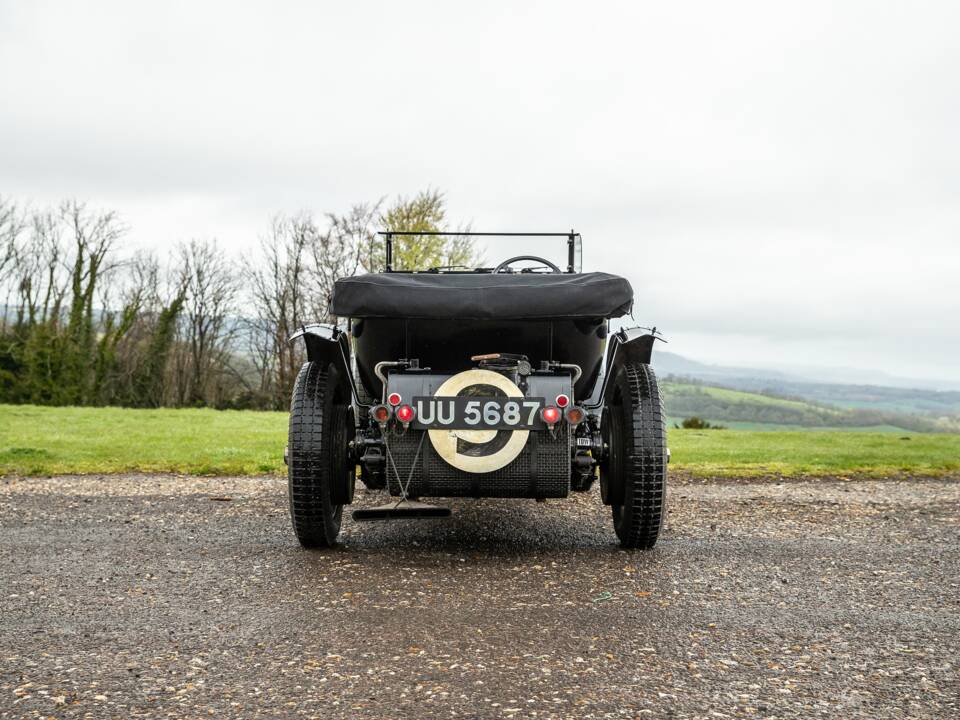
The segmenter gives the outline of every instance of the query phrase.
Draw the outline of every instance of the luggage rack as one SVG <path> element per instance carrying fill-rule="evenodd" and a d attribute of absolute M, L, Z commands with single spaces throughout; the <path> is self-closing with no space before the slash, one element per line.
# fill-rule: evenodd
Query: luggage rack
<path fill-rule="evenodd" d="M 385 238 L 386 255 L 385 272 L 417 272 L 415 271 L 394 271 L 393 266 L 393 238 L 399 236 L 446 236 L 469 237 L 563 237 L 567 238 L 568 259 L 566 273 L 576 273 L 576 255 L 582 244 L 582 236 L 572 229 L 567 233 L 521 232 L 484 232 L 432 231 L 381 231 L 376 234 Z M 473 272 L 491 272 L 491 269 L 478 269 Z"/>

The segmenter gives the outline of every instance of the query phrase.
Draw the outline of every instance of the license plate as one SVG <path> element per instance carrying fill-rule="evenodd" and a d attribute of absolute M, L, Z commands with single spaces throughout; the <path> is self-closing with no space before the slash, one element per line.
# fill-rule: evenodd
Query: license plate
<path fill-rule="evenodd" d="M 544 398 L 500 398 L 459 396 L 461 397 L 413 397 L 415 417 L 411 425 L 416 429 L 524 429 L 539 428 L 544 426 L 539 414 L 545 403 Z"/>

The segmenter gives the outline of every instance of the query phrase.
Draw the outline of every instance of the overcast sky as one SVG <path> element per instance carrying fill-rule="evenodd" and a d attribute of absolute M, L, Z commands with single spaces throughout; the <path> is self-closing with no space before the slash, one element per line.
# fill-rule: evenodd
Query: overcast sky
<path fill-rule="evenodd" d="M 277 211 L 345 211 L 351 203 L 436 187 L 446 192 L 451 217 L 481 230 L 578 230 L 584 234 L 584 268 L 622 273 L 635 285 L 637 322 L 662 327 L 675 352 L 709 362 L 848 365 L 903 375 L 960 380 L 960 2 L 926 2 L 464 3 L 443 2 L 251 3 L 48 2 L 0 0 L 0 194 L 39 205 L 70 195 L 120 212 L 137 244 L 162 249 L 190 237 L 215 237 L 236 251 L 252 246 Z M 486 251 L 491 262 L 525 247 L 499 245 Z"/>

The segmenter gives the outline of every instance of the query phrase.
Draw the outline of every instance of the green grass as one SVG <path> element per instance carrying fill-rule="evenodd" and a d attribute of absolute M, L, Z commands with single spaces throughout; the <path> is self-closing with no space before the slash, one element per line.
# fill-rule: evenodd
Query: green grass
<path fill-rule="evenodd" d="M 709 430 L 673 430 L 668 433 L 673 466 L 701 475 L 772 475 L 851 474 L 876 476 L 903 473 L 939 475 L 960 470 L 960 435 L 952 434 L 813 430 L 791 431 Z"/>
<path fill-rule="evenodd" d="M 253 474 L 281 472 L 288 414 L 277 412 L 220 411 L 205 409 L 168 409 L 144 410 L 117 408 L 40 407 L 0 405 L 0 473 L 29 475 L 70 473 L 87 474 L 141 471 L 183 473 L 202 475 Z"/>
<path fill-rule="evenodd" d="M 839 432 L 886 433 L 913 434 L 913 431 L 892 425 L 848 426 L 824 426 L 812 427 L 795 424 L 771 423 L 752 421 L 740 421 L 716 420 L 708 418 L 701 418 L 725 429 L 736 430 L 761 431 L 789 431 L 810 432 L 814 431 Z M 685 418 L 680 416 L 672 417 L 667 416 L 667 426 L 672 430 L 681 424 Z"/>
<path fill-rule="evenodd" d="M 777 407 L 794 408 L 800 410 L 809 410 L 813 404 L 799 400 L 795 400 L 707 385 L 697 385 L 668 381 L 661 384 L 661 388 L 664 395 L 688 393 L 702 393 L 706 396 L 734 403 L 738 402 Z"/>
<path fill-rule="evenodd" d="M 56 408 L 0 405 L 0 475 L 90 474 L 128 472 L 163 472 L 206 475 L 283 473 L 282 453 L 286 438 L 287 413 L 276 412 L 218 411 L 205 409 L 143 410 L 112 408 Z M 673 468 L 701 475 L 752 475 L 855 474 L 880 475 L 907 472 L 933 475 L 960 471 L 960 435 L 889 432 L 829 431 L 669 430 Z"/>

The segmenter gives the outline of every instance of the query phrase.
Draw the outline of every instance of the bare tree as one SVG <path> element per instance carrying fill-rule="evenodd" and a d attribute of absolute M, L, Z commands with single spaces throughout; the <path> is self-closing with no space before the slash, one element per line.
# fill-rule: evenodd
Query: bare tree
<path fill-rule="evenodd" d="M 65 249 L 61 241 L 61 228 L 58 216 L 48 211 L 36 211 L 27 219 L 14 220 L 15 225 L 9 228 L 10 240 L 7 274 L 8 305 L 12 299 L 15 310 L 15 327 L 22 330 L 35 324 L 60 319 L 57 315 L 69 285 L 64 266 Z"/>
<path fill-rule="evenodd" d="M 12 303 L 19 296 L 18 267 L 21 261 L 20 246 L 20 237 L 26 227 L 25 216 L 15 203 L 0 196 L 0 291 L 2 291 L 2 314 L 0 314 L 0 332 L 7 333 L 9 319 L 13 310 Z"/>
<path fill-rule="evenodd" d="M 142 364 L 146 346 L 155 330 L 158 315 L 164 304 L 161 298 L 162 288 L 160 262 L 153 252 L 140 251 L 134 254 L 123 266 L 123 273 L 117 277 L 116 297 L 125 314 L 132 312 L 132 320 L 124 333 L 115 339 L 115 366 L 113 370 L 112 385 L 106 392 L 111 402 L 131 403 L 134 380 Z"/>
<path fill-rule="evenodd" d="M 29 252 L 34 256 L 32 262 L 25 263 L 25 267 L 31 274 L 37 272 L 31 277 L 24 277 L 23 282 L 25 304 L 29 307 L 30 322 L 51 323 L 55 326 L 60 325 L 62 305 L 69 289 L 69 278 L 67 274 L 67 249 L 64 245 L 62 235 L 63 225 L 58 216 L 49 210 L 34 213 L 31 219 L 31 247 Z M 37 299 L 42 294 L 43 299 L 40 304 L 29 299 L 28 287 L 36 282 Z"/>
<path fill-rule="evenodd" d="M 326 321 L 330 319 L 328 310 L 335 282 L 340 278 L 354 275 L 363 264 L 370 261 L 378 245 L 376 226 L 382 201 L 371 204 L 357 204 L 345 215 L 327 214 L 328 227 L 325 232 L 317 234 L 311 246 L 312 262 L 310 270 L 314 282 L 315 302 L 312 313 L 317 321 Z"/>
<path fill-rule="evenodd" d="M 84 204 L 71 199 L 60 207 L 60 218 L 72 238 L 71 257 L 68 265 L 70 272 L 70 301 L 61 371 L 64 377 L 62 400 L 73 403 L 91 402 L 92 386 L 95 380 L 90 361 L 95 355 L 96 330 L 94 320 L 94 301 L 98 284 L 115 265 L 111 258 L 111 252 L 125 231 L 116 214 L 110 211 L 90 212 Z"/>
<path fill-rule="evenodd" d="M 17 238 L 24 228 L 25 224 L 22 214 L 15 203 L 0 196 L 0 286 L 3 285 L 14 263 Z"/>
<path fill-rule="evenodd" d="M 237 325 L 233 316 L 238 290 L 238 280 L 235 268 L 215 241 L 193 241 L 178 248 L 179 261 L 186 289 L 186 298 L 180 326 L 182 344 L 176 361 L 178 373 L 178 405 L 218 405 L 221 400 L 222 381 L 227 371 L 231 349 L 237 332 Z"/>
<path fill-rule="evenodd" d="M 0 304 L 0 336 L 7 334 L 11 309 L 10 302 L 13 297 L 12 288 L 7 279 L 12 276 L 16 258 L 17 238 L 22 229 L 22 222 L 16 205 L 0 196 Z"/>
<path fill-rule="evenodd" d="M 288 341 L 290 336 L 306 319 L 306 313 L 311 303 L 307 292 L 308 264 L 310 247 L 315 237 L 315 227 L 309 216 L 301 215 L 291 218 L 279 216 L 274 219 L 268 234 L 261 238 L 259 258 L 248 260 L 245 264 L 244 276 L 250 291 L 254 314 L 250 323 L 249 342 L 254 364 L 259 375 L 259 391 L 270 407 L 283 408 L 288 402 L 294 379 L 302 362 L 302 350 Z"/>
<path fill-rule="evenodd" d="M 88 333 L 92 328 L 93 301 L 98 279 L 115 265 L 107 262 L 108 256 L 125 230 L 112 210 L 98 213 L 88 211 L 86 204 L 71 200 L 61 206 L 60 215 L 68 230 L 72 234 L 73 250 L 71 273 L 71 294 L 70 325 Z"/>

